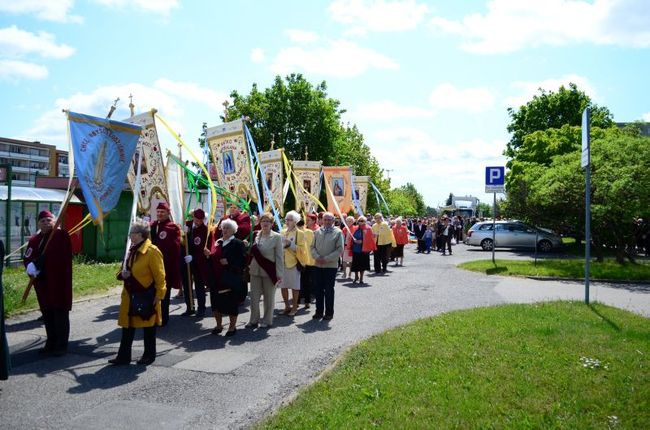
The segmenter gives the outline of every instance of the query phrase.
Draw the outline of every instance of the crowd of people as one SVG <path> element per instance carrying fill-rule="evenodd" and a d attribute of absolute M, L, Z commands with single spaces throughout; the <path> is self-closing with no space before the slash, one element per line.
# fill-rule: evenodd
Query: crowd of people
<path fill-rule="evenodd" d="M 191 219 L 181 226 L 171 221 L 169 204 L 162 202 L 157 207 L 155 221 L 137 220 L 129 228 L 129 248 L 117 277 L 123 284 L 117 324 L 121 327 L 121 339 L 117 356 L 108 361 L 113 365 L 131 364 L 131 351 L 136 329 L 144 330 L 144 353 L 137 363 L 147 365 L 156 359 L 156 329 L 168 325 L 172 290 L 178 290 L 187 305 L 183 316 L 205 317 L 208 298 L 215 323 L 211 333 L 215 335 L 236 336 L 240 308 L 249 296 L 250 313 L 245 328 L 253 330 L 273 328 L 275 312 L 290 318 L 297 314 L 302 303 L 306 312 L 315 304 L 312 319 L 327 321 L 334 319 L 336 278 L 339 274 L 353 285 L 366 285 L 364 276 L 372 270 L 378 276 L 387 276 L 389 260 L 397 266 L 404 266 L 404 247 L 414 235 L 418 242 L 417 252 L 431 252 L 433 240 L 438 250 L 451 252 L 450 240 L 462 240 L 463 219 L 387 219 L 379 212 L 369 219 L 364 216 L 340 218 L 329 212 L 301 214 L 292 210 L 285 215 L 283 228 L 279 230 L 271 213 L 251 216 L 232 205 L 226 216 L 211 228 L 207 226 L 205 213 L 200 207 L 191 212 Z M 39 353 L 47 355 L 66 354 L 69 335 L 69 314 L 72 304 L 72 255 L 69 236 L 55 227 L 55 217 L 44 210 L 38 217 L 40 232 L 30 240 L 25 255 L 24 264 L 34 284 L 45 323 L 47 342 Z M 275 311 L 277 289 L 285 307 Z"/>

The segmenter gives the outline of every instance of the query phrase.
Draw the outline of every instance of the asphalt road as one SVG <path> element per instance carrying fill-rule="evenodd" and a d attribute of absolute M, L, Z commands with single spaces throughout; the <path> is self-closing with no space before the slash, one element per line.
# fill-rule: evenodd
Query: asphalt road
<path fill-rule="evenodd" d="M 70 353 L 64 357 L 40 359 L 36 353 L 44 339 L 44 329 L 36 319 L 40 315 L 34 312 L 6 321 L 14 368 L 9 380 L 0 382 L 0 429 L 64 428 L 69 429 L 121 429 L 148 426 L 164 429 L 201 428 L 245 428 L 270 413 L 295 395 L 299 388 L 310 383 L 344 351 L 361 340 L 401 324 L 453 310 L 508 303 L 522 303 L 558 299 L 584 300 L 584 288 L 580 282 L 543 281 L 482 275 L 456 269 L 455 265 L 463 261 L 489 258 L 491 254 L 463 245 L 455 246 L 453 256 L 415 254 L 412 245 L 406 248 L 405 267 L 391 267 L 387 276 L 366 276 L 367 286 L 359 287 L 347 281 L 337 279 L 335 315 L 331 322 L 312 320 L 309 311 L 301 310 L 295 318 L 276 315 L 273 329 L 244 330 L 249 315 L 247 307 L 240 316 L 237 335 L 231 338 L 210 335 L 215 320 L 180 316 L 185 304 L 173 301 L 171 323 L 158 331 L 158 357 L 153 366 L 111 367 L 106 361 L 116 354 L 120 335 L 116 322 L 119 302 L 118 288 L 112 296 L 75 303 L 71 317 L 71 336 Z M 650 317 L 650 285 L 609 285 L 592 283 L 591 300 L 602 302 Z M 498 258 L 530 258 L 530 254 L 498 251 Z M 138 358 L 142 350 L 141 331 L 137 331 L 133 358 Z M 278 292 L 276 309 L 282 309 Z"/>

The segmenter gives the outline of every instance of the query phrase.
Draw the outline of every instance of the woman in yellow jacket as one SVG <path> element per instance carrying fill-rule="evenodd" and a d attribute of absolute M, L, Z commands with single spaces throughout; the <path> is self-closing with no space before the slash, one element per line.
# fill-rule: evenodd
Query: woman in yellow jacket
<path fill-rule="evenodd" d="M 284 250 L 284 277 L 281 292 L 285 307 L 283 314 L 291 316 L 295 316 L 298 308 L 301 283 L 301 268 L 304 269 L 307 263 L 308 248 L 304 232 L 297 228 L 297 223 L 301 220 L 301 216 L 295 211 L 290 211 L 286 214 L 285 221 L 285 227 L 281 232 Z M 289 288 L 292 292 L 292 304 L 290 307 L 289 296 Z"/>
<path fill-rule="evenodd" d="M 144 328 L 144 353 L 137 363 L 143 365 L 148 365 L 154 362 L 156 355 L 156 326 L 162 324 L 161 301 L 166 294 L 165 273 L 162 254 L 158 248 L 149 241 L 150 229 L 148 222 L 137 220 L 130 226 L 129 235 L 131 244 L 123 270 L 118 274 L 118 279 L 124 282 L 118 319 L 118 325 L 123 328 L 119 350 L 116 358 L 109 360 L 109 364 L 124 365 L 131 363 L 131 350 L 136 328 Z"/>

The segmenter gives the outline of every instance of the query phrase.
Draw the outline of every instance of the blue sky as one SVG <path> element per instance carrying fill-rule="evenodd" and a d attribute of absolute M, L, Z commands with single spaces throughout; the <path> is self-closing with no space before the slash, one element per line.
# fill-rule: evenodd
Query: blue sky
<path fill-rule="evenodd" d="M 302 73 L 312 83 L 327 81 L 329 95 L 341 101 L 345 121 L 358 126 L 374 155 L 391 177 L 393 186 L 413 182 L 431 207 L 443 203 L 451 191 L 457 195 L 471 194 L 488 203 L 492 197 L 484 193 L 484 168 L 505 163 L 502 153 L 508 140 L 506 107 L 517 107 L 529 100 L 539 87 L 556 91 L 560 84 L 574 82 L 600 105 L 608 106 L 616 121 L 650 120 L 650 3 L 646 0 L 472 0 L 460 1 L 377 0 L 241 1 L 116 0 L 0 0 L 0 136 L 41 141 L 67 149 L 66 126 L 62 108 L 104 117 L 114 99 L 120 97 L 115 119 L 128 117 L 128 94 L 133 94 L 137 113 L 154 108 L 194 147 L 204 121 L 210 126 L 218 125 L 223 103 L 233 89 L 246 94 L 254 83 L 266 89 L 277 74 Z M 173 148 L 173 139 L 159 126 L 163 146 Z"/>

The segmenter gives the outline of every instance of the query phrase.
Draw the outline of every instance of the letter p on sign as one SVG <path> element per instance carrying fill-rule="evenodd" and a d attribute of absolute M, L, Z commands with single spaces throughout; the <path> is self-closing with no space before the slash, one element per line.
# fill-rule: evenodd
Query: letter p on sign
<path fill-rule="evenodd" d="M 504 192 L 505 176 L 505 167 L 501 166 L 494 167 L 486 167 L 485 175 L 485 179 L 486 193 L 492 193 L 497 192 L 502 193 Z"/>

